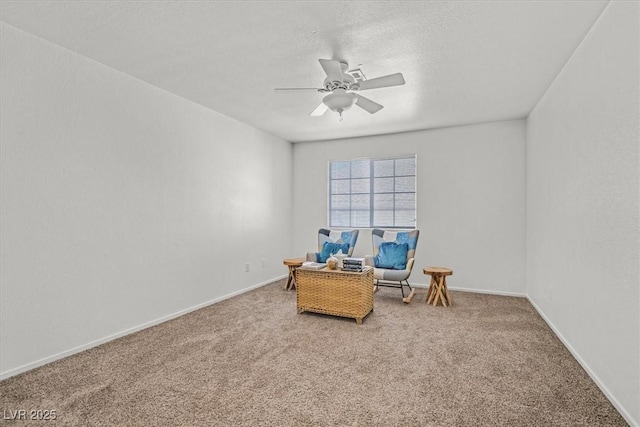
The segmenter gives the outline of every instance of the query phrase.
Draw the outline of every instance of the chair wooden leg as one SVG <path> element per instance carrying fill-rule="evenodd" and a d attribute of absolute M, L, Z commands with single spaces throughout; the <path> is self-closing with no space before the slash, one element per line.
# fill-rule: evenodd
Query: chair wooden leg
<path fill-rule="evenodd" d="M 403 298 L 403 302 L 408 304 L 411 303 L 412 300 L 415 294 L 415 289 L 411 289 L 411 291 L 409 295 L 405 298 Z"/>

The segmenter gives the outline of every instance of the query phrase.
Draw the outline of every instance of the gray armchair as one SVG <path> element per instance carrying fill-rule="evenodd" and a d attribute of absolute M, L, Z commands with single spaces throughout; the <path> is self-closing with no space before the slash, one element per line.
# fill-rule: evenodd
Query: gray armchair
<path fill-rule="evenodd" d="M 419 230 L 402 231 L 375 229 L 372 232 L 373 254 L 365 256 L 365 264 L 374 267 L 374 281 L 376 286 L 401 288 L 404 303 L 409 303 L 413 297 L 414 293 L 414 289 L 409 284 L 408 279 L 411 273 L 415 259 L 415 255 L 419 234 Z M 404 286 L 408 287 L 410 292 L 409 296 L 405 298 Z"/>
<path fill-rule="evenodd" d="M 346 251 L 342 250 L 345 255 L 352 256 L 359 233 L 359 230 L 338 230 L 320 229 L 318 232 L 318 252 L 308 252 L 306 257 L 307 261 L 320 262 L 325 262 L 323 255 L 323 251 L 324 249 L 325 255 L 338 252 L 338 250 L 331 252 L 339 246 L 346 247 Z M 325 247 L 325 243 L 329 244 L 329 246 Z"/>

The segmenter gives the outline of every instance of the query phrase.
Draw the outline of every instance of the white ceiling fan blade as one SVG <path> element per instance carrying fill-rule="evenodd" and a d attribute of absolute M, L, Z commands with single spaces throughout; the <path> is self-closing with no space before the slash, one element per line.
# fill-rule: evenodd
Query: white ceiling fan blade
<path fill-rule="evenodd" d="M 374 114 L 384 107 L 383 106 L 367 98 L 357 94 L 355 94 L 356 98 L 356 105 L 357 105 L 369 113 Z"/>
<path fill-rule="evenodd" d="M 323 89 L 315 88 L 275 88 L 274 90 L 277 92 L 286 92 L 307 91 L 312 91 L 317 92 L 322 90 Z"/>
<path fill-rule="evenodd" d="M 340 62 L 336 60 L 331 60 L 319 59 L 319 61 L 328 78 L 329 81 L 337 81 L 342 82 L 343 80 L 342 70 Z"/>
<path fill-rule="evenodd" d="M 322 116 L 328 109 L 328 108 L 325 104 L 321 102 L 309 115 L 312 116 Z"/>
<path fill-rule="evenodd" d="M 384 76 L 363 81 L 358 83 L 359 87 L 359 90 L 366 90 L 370 89 L 388 87 L 393 86 L 404 85 L 405 83 L 402 73 L 396 73 L 390 75 Z"/>

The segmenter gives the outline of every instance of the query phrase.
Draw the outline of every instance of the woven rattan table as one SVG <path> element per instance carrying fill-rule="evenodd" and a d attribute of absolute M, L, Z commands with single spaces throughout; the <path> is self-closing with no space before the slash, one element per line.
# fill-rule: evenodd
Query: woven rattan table
<path fill-rule="evenodd" d="M 338 270 L 330 270 L 326 268 L 319 270 L 308 269 L 304 267 L 296 268 L 297 298 L 297 306 L 298 314 L 307 311 L 351 318 L 355 319 L 357 324 L 362 324 L 363 318 L 373 310 L 374 305 L 373 282 L 373 268 L 367 267 L 363 272 L 349 272 Z"/>

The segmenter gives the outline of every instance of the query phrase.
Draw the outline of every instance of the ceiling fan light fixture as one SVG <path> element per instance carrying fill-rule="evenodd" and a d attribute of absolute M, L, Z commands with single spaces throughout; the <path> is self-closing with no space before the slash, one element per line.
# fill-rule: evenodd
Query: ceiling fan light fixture
<path fill-rule="evenodd" d="M 336 89 L 332 93 L 328 95 L 323 98 L 323 103 L 332 111 L 337 112 L 341 115 L 345 111 L 351 108 L 356 101 L 356 97 L 354 94 L 348 93 L 343 89 Z"/>

